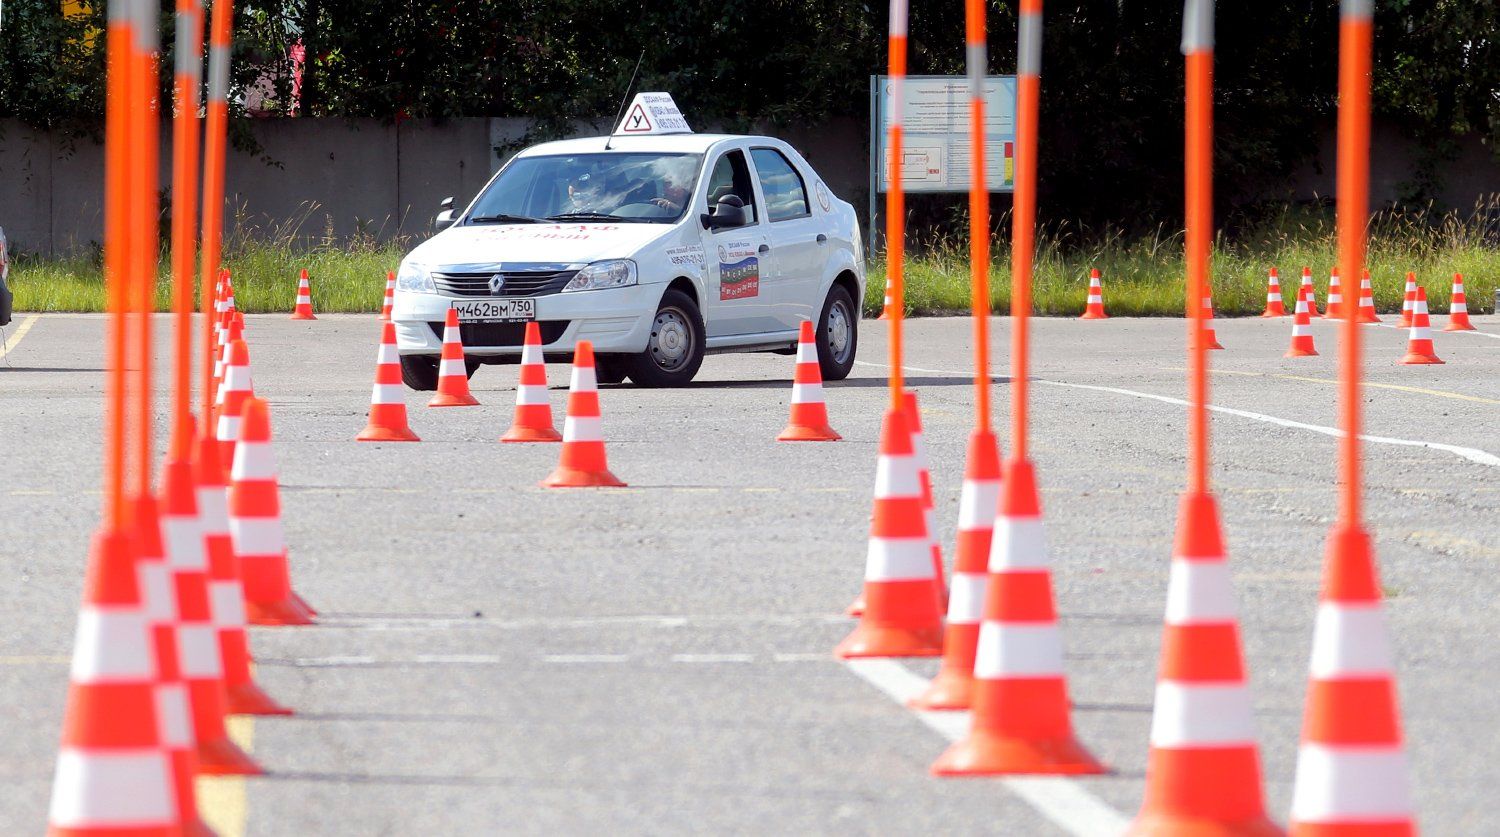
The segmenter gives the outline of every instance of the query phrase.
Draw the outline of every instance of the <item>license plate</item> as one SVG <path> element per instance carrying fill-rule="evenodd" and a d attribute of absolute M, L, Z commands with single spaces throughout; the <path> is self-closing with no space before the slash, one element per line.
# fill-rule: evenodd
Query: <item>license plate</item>
<path fill-rule="evenodd" d="M 535 300 L 530 298 L 500 298 L 490 299 L 458 300 L 453 302 L 451 307 L 457 311 L 460 321 L 471 322 L 520 322 L 536 320 Z"/>

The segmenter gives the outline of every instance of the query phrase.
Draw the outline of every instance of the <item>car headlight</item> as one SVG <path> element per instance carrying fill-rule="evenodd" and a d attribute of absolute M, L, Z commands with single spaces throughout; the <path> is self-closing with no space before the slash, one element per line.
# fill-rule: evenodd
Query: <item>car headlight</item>
<path fill-rule="evenodd" d="M 634 260 L 618 259 L 593 263 L 580 270 L 568 284 L 563 288 L 563 292 L 591 290 L 623 287 L 637 284 L 637 268 Z"/>
<path fill-rule="evenodd" d="M 400 291 L 419 293 L 436 293 L 436 288 L 430 273 L 423 266 L 413 263 L 403 263 L 400 267 L 397 278 L 396 289 Z"/>

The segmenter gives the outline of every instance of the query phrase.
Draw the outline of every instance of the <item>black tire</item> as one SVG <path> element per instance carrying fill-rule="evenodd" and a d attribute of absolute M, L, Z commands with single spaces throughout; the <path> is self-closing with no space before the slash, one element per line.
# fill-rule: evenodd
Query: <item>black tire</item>
<path fill-rule="evenodd" d="M 691 382 L 701 365 L 705 351 L 706 330 L 701 312 L 691 297 L 679 290 L 669 289 L 664 294 L 657 310 L 651 333 L 650 344 L 645 352 L 625 357 L 624 363 L 626 374 L 636 385 L 650 388 L 683 386 Z M 664 339 L 671 343 L 658 343 Z"/>
<path fill-rule="evenodd" d="M 400 360 L 403 382 L 410 388 L 417 391 L 434 391 L 437 387 L 439 365 L 439 357 L 429 355 L 401 355 Z"/>
<path fill-rule="evenodd" d="M 627 366 L 628 356 L 612 354 L 601 354 L 596 356 L 596 381 L 602 385 L 611 385 L 623 383 L 627 375 Z"/>
<path fill-rule="evenodd" d="M 465 357 L 465 366 L 466 378 L 471 379 L 482 364 L 480 361 Z"/>
<path fill-rule="evenodd" d="M 816 328 L 817 349 L 822 377 L 826 381 L 844 380 L 852 370 L 857 352 L 859 313 L 848 290 L 836 283 L 830 290 L 823 306 Z M 833 343 L 836 328 L 843 330 L 843 351 L 836 354 Z"/>

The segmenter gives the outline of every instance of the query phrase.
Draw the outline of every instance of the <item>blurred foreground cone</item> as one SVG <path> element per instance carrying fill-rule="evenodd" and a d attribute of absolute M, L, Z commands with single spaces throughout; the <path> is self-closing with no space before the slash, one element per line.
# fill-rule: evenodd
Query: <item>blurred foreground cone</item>
<path fill-rule="evenodd" d="M 1310 267 L 1304 266 L 1302 270 L 1301 284 L 1298 293 L 1300 297 L 1303 293 L 1307 294 L 1309 318 L 1321 318 L 1316 302 L 1316 292 L 1311 273 Z"/>
<path fill-rule="evenodd" d="M 964 481 L 962 486 L 954 565 L 949 596 L 941 668 L 924 693 L 909 702 L 912 707 L 931 710 L 957 710 L 970 708 L 973 693 L 975 654 L 983 614 L 990 550 L 1001 481 L 997 442 L 993 432 L 977 429 L 969 438 Z"/>
<path fill-rule="evenodd" d="M 1329 317 L 1343 317 L 1343 299 L 1341 281 L 1337 268 L 1333 268 L 1330 273 L 1325 314 Z"/>
<path fill-rule="evenodd" d="M 1312 645 L 1310 678 L 1297 763 L 1289 831 L 1290 835 L 1411 835 L 1416 833 L 1392 662 L 1370 535 L 1356 526 L 1338 525 L 1330 534 Z"/>
<path fill-rule="evenodd" d="M 1370 275 L 1368 270 L 1364 270 L 1362 275 L 1357 316 L 1359 323 L 1380 323 L 1381 321 L 1376 312 Z"/>
<path fill-rule="evenodd" d="M 253 398 L 246 403 L 240 441 L 233 461 L 228 499 L 230 530 L 235 553 L 239 561 L 248 622 L 255 625 L 305 625 L 313 623 L 312 615 L 292 592 L 280 507 L 277 468 L 270 442 L 271 436 L 267 404 L 263 399 Z"/>
<path fill-rule="evenodd" d="M 238 560 L 233 548 L 228 509 L 228 482 L 215 440 L 201 439 L 194 464 L 198 506 L 208 564 L 210 605 L 224 671 L 225 704 L 229 714 L 274 715 L 291 715 L 292 711 L 273 700 L 254 682 L 250 668 L 251 658 L 246 631 L 247 618 Z"/>
<path fill-rule="evenodd" d="M 1221 350 L 1225 348 L 1217 341 L 1216 331 L 1213 324 L 1214 314 L 1214 306 L 1211 290 L 1205 293 L 1202 303 L 1203 310 L 1202 325 L 1202 336 L 1206 343 L 1206 347 L 1211 350 Z"/>
<path fill-rule="evenodd" d="M 542 348 L 539 323 L 533 321 L 526 323 L 513 423 L 499 441 L 506 442 L 561 442 L 562 437 L 555 428 L 549 398 L 544 355 Z"/>
<path fill-rule="evenodd" d="M 940 612 L 946 609 L 947 593 L 940 542 L 936 532 L 936 522 L 934 496 L 916 391 L 904 391 L 903 403 L 911 440 L 911 446 L 920 484 L 924 522 L 929 542 Z"/>
<path fill-rule="evenodd" d="M 794 375 L 789 423 L 777 438 L 777 441 L 838 441 L 842 437 L 829 426 L 813 324 L 803 319 L 800 328 Z"/>
<path fill-rule="evenodd" d="M 585 340 L 578 342 L 575 349 L 559 466 L 541 483 L 545 487 L 623 487 L 627 485 L 609 471 L 604 440 L 602 436 L 602 425 L 592 342 Z"/>
<path fill-rule="evenodd" d="M 316 320 L 312 309 L 308 271 L 304 268 L 300 272 L 296 301 L 294 311 L 289 318 L 293 320 Z"/>
<path fill-rule="evenodd" d="M 1413 311 L 1413 320 L 1410 328 L 1407 354 L 1399 362 L 1407 365 L 1444 364 L 1442 360 L 1436 356 L 1430 330 L 1430 323 L 1425 288 L 1418 286 Z"/>
<path fill-rule="evenodd" d="M 180 622 L 178 628 L 182 676 L 187 686 L 200 773 L 211 775 L 257 775 L 263 771 L 227 734 L 224 722 L 226 707 L 222 659 L 210 601 L 209 569 L 191 462 L 170 459 L 163 465 L 161 524 L 167 562 L 170 567 Z"/>
<path fill-rule="evenodd" d="M 457 309 L 448 308 L 446 317 L 439 368 L 437 390 L 433 398 L 428 402 L 429 407 L 471 406 L 480 404 L 470 391 Z"/>
<path fill-rule="evenodd" d="M 1128 833 L 1135 835 L 1278 835 L 1283 832 L 1265 815 L 1260 764 L 1238 625 L 1234 592 L 1224 546 L 1217 503 L 1211 494 L 1186 492 L 1181 498 L 1170 574 L 1159 673 L 1150 738 L 1144 805 Z"/>
<path fill-rule="evenodd" d="M 397 352 L 394 323 L 387 322 L 382 327 L 382 335 L 377 357 L 377 366 L 367 425 L 356 437 L 356 441 L 397 442 L 415 442 L 420 440 L 408 424 L 399 356 Z"/>
<path fill-rule="evenodd" d="M 380 319 L 381 321 L 390 322 L 392 318 L 395 284 L 395 273 L 392 271 L 387 271 L 382 308 Z"/>
<path fill-rule="evenodd" d="M 1085 310 L 1079 319 L 1088 320 L 1107 319 L 1102 298 L 1102 287 L 1099 269 L 1091 269 Z"/>
<path fill-rule="evenodd" d="M 942 653 L 942 616 L 922 501 L 921 485 L 906 410 L 887 410 L 882 427 L 864 581 L 865 606 L 857 628 L 833 650 L 841 658 L 868 657 L 936 656 Z"/>
<path fill-rule="evenodd" d="M 1282 298 L 1277 268 L 1273 267 L 1268 270 L 1266 305 L 1261 317 L 1278 317 L 1285 316 L 1286 312 Z"/>
<path fill-rule="evenodd" d="M 93 537 L 75 637 L 67 700 L 48 819 L 49 835 L 178 835 L 182 833 L 168 758 L 162 744 L 155 689 L 155 657 L 137 583 L 133 541 L 125 531 L 103 531 Z"/>
<path fill-rule="evenodd" d="M 930 768 L 935 775 L 1050 774 L 1098 774 L 1105 769 L 1074 737 L 1063 660 L 1063 647 L 1055 609 L 1043 521 L 1033 465 L 1029 460 L 1012 459 L 1006 463 L 992 540 L 984 613 L 975 654 L 972 727 L 967 737 L 953 744 Z"/>
<path fill-rule="evenodd" d="M 1475 330 L 1469 319 L 1466 302 L 1466 297 L 1462 273 L 1455 273 L 1451 292 L 1449 320 L 1443 331 L 1470 331 Z"/>
<path fill-rule="evenodd" d="M 1397 324 L 1398 328 L 1411 328 L 1413 321 L 1413 314 L 1417 297 L 1417 286 L 1414 272 L 1407 272 L 1401 316 Z"/>
<path fill-rule="evenodd" d="M 1284 356 L 1289 358 L 1313 356 L 1319 355 L 1315 348 L 1310 323 L 1310 291 L 1304 286 L 1300 291 L 1295 307 L 1291 343 L 1290 347 Z"/>
<path fill-rule="evenodd" d="M 248 345 L 241 339 L 235 339 L 229 344 L 223 383 L 217 393 L 215 407 L 215 427 L 222 460 L 232 460 L 234 450 L 240 435 L 240 426 L 244 405 L 253 395 L 253 387 L 249 365 Z"/>

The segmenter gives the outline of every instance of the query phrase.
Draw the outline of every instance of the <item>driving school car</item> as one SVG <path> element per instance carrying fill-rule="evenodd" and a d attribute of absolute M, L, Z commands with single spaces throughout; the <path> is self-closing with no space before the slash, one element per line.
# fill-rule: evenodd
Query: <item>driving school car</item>
<path fill-rule="evenodd" d="M 447 199 L 436 221 L 444 229 L 406 255 L 398 272 L 393 310 L 404 381 L 415 390 L 435 389 L 444 320 L 450 308 L 457 311 L 469 375 L 484 363 L 512 363 L 519 358 L 527 322 L 537 321 L 545 354 L 564 361 L 580 339 L 593 342 L 600 382 L 676 387 L 692 380 L 707 353 L 769 351 L 793 353 L 801 321 L 814 322 L 823 377 L 834 381 L 847 376 L 855 360 L 860 309 L 866 283 L 862 245 L 854 207 L 836 197 L 796 149 L 772 137 L 693 134 L 667 94 L 640 93 L 612 135 L 539 144 L 514 156 L 461 212 Z"/>

